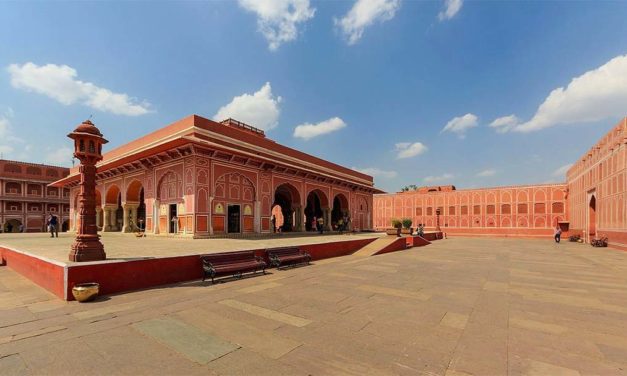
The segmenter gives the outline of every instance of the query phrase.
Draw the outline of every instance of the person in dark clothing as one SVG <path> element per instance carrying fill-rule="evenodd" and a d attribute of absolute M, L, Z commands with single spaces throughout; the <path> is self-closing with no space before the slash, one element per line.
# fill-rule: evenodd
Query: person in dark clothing
<path fill-rule="evenodd" d="M 51 237 L 55 237 L 55 234 L 58 239 L 58 218 L 54 215 L 51 213 L 49 213 L 48 222 L 49 229 L 50 231 Z"/>
<path fill-rule="evenodd" d="M 558 225 L 555 229 L 554 234 L 554 238 L 556 243 L 560 243 L 561 238 L 561 234 L 562 232 L 560 227 Z"/>

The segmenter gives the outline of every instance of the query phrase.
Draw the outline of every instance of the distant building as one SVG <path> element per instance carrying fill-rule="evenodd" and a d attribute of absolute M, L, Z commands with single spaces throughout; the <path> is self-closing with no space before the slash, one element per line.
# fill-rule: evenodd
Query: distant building
<path fill-rule="evenodd" d="M 0 160 L 0 229 L 4 232 L 40 232 L 46 230 L 46 218 L 49 212 L 57 216 L 62 227 L 61 230 L 66 231 L 69 227 L 69 189 L 54 188 L 47 185 L 70 174 L 68 168 L 6 160 Z"/>
<path fill-rule="evenodd" d="M 390 227 L 391 218 L 411 218 L 414 226 L 422 224 L 429 229 L 435 228 L 438 220 L 441 230 L 450 234 L 471 235 L 536 236 L 550 236 L 557 224 L 565 223 L 567 202 L 566 197 L 567 191 L 565 183 L 535 185 L 456 190 L 454 186 L 423 187 L 418 190 L 393 194 L 375 195 L 375 227 L 380 228 Z"/>
<path fill-rule="evenodd" d="M 377 229 L 389 227 L 392 218 L 411 218 L 415 227 L 420 223 L 433 230 L 439 218 L 441 230 L 450 234 L 473 236 L 507 236 L 544 237 L 552 235 L 557 225 L 567 234 L 581 235 L 587 242 L 596 237 L 608 237 L 610 246 L 627 250 L 627 117 L 611 130 L 568 170 L 565 184 L 543 184 L 456 190 L 454 186 L 421 187 L 416 190 L 391 194 L 375 194 L 374 199 L 374 222 Z"/>
<path fill-rule="evenodd" d="M 97 225 L 104 231 L 132 232 L 140 228 L 155 234 L 185 234 L 198 237 L 220 234 L 271 233 L 271 213 L 280 210 L 282 231 L 312 231 L 313 219 L 322 217 L 327 230 L 334 229 L 340 218 L 350 215 L 352 228 L 358 230 L 372 230 L 372 194 L 381 191 L 375 188 L 372 177 L 279 144 L 267 138 L 263 131 L 232 119 L 219 122 L 192 115 L 104 154 L 104 158 L 97 166 Z M 78 168 L 73 168 L 69 176 L 56 182 L 54 186 L 70 188 L 71 192 L 71 217 L 76 218 L 78 186 Z"/>

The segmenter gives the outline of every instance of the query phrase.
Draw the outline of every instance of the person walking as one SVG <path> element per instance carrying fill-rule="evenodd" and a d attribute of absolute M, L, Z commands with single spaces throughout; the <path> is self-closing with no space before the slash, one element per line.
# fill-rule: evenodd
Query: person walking
<path fill-rule="evenodd" d="M 560 243 L 562 230 L 561 229 L 558 224 L 558 226 L 556 226 L 554 233 L 554 238 L 556 243 Z"/>
<path fill-rule="evenodd" d="M 274 233 L 276 233 L 276 217 L 273 213 L 271 217 L 271 222 L 272 228 Z"/>
<path fill-rule="evenodd" d="M 319 234 L 323 234 L 323 230 L 324 221 L 322 217 L 318 217 L 320 218 L 317 218 L 317 226 Z"/>
<path fill-rule="evenodd" d="M 55 237 L 55 234 L 58 239 L 58 218 L 54 215 L 51 213 L 49 213 L 48 221 L 49 231 L 50 231 L 51 237 Z"/>

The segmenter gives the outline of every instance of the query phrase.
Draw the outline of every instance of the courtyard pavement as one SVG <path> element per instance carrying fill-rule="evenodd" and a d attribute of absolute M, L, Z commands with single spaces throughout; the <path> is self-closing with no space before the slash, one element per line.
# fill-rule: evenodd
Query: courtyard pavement
<path fill-rule="evenodd" d="M 333 375 L 337 374 L 362 375 L 627 375 L 627 253 L 572 243 L 555 244 L 550 240 L 454 238 L 435 242 L 430 246 L 365 258 L 349 256 L 320 261 L 311 266 L 282 271 L 270 270 L 272 274 L 213 285 L 197 281 L 101 298 L 93 303 L 63 302 L 6 267 L 0 267 L 0 375 L 42 374 L 67 375 Z"/>
<path fill-rule="evenodd" d="M 203 254 L 241 250 L 253 250 L 285 246 L 312 244 L 380 237 L 385 234 L 377 233 L 349 233 L 341 235 L 333 234 L 320 235 L 313 233 L 309 236 L 298 235 L 294 237 L 287 233 L 266 238 L 254 239 L 194 239 L 190 237 L 173 237 L 149 235 L 138 239 L 133 233 L 101 232 L 101 240 L 104 245 L 108 260 L 112 261 L 124 259 L 130 259 L 177 256 Z M 59 238 L 52 238 L 46 233 L 10 233 L 0 234 L 0 245 L 27 252 L 42 257 L 66 264 L 71 264 L 68 258 L 71 245 L 74 241 L 76 234 L 68 233 L 59 233 Z"/>

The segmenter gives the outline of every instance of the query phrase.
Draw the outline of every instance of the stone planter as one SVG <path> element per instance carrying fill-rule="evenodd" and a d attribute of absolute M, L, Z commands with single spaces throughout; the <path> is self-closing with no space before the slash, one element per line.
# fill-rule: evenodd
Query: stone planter
<path fill-rule="evenodd" d="M 72 289 L 72 293 L 75 299 L 80 302 L 86 302 L 94 299 L 98 295 L 99 291 L 99 283 L 81 283 L 75 285 Z"/>
<path fill-rule="evenodd" d="M 411 235 L 413 232 L 413 228 L 409 227 L 411 228 L 402 228 L 401 233 L 401 234 L 406 235 Z"/>
<path fill-rule="evenodd" d="M 399 228 L 389 228 L 387 229 L 386 230 L 386 234 L 389 235 L 396 236 L 400 237 L 401 233 L 401 229 Z"/>

